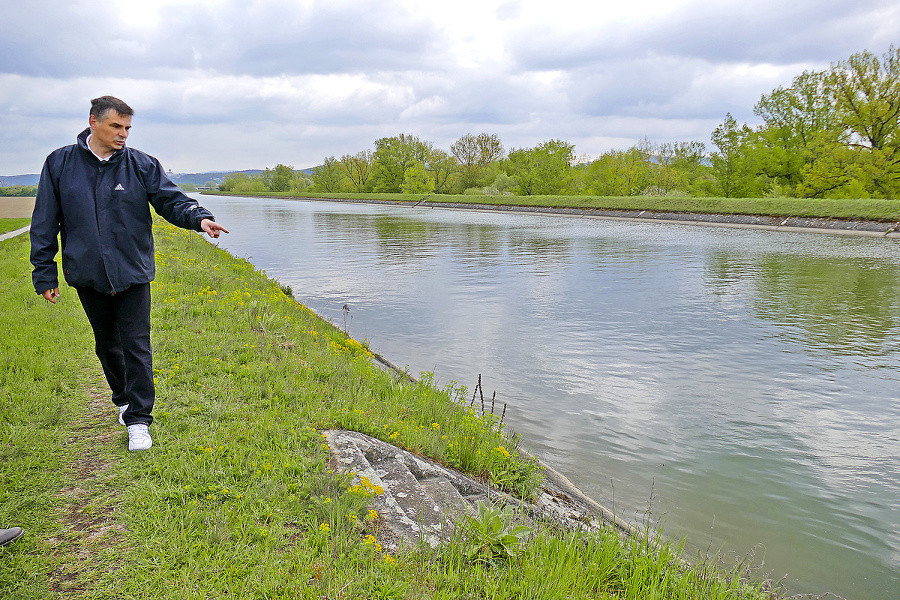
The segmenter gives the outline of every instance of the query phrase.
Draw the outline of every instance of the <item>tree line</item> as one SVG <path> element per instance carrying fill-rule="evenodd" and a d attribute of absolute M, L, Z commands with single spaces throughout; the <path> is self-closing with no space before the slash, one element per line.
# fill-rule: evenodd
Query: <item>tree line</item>
<path fill-rule="evenodd" d="M 37 185 L 29 185 L 25 186 L 19 185 L 15 185 L 11 186 L 0 186 L 0 197 L 32 197 L 36 196 L 37 190 Z"/>
<path fill-rule="evenodd" d="M 737 123 L 730 113 L 711 134 L 712 152 L 700 141 L 657 144 L 645 139 L 628 149 L 608 151 L 591 160 L 576 158 L 573 144 L 555 138 L 530 147 L 506 149 L 496 134 L 465 134 L 445 150 L 407 133 L 375 140 L 374 148 L 327 159 L 308 173 L 280 164 L 257 175 L 235 173 L 227 176 L 220 189 L 233 192 L 359 192 L 514 195 L 572 195 L 623 196 L 644 195 L 753 197 L 878 198 L 896 199 L 900 194 L 900 51 L 893 46 L 881 58 L 865 50 L 822 71 L 804 71 L 787 87 L 779 87 L 759 99 L 753 110 L 763 123 L 755 127 Z"/>

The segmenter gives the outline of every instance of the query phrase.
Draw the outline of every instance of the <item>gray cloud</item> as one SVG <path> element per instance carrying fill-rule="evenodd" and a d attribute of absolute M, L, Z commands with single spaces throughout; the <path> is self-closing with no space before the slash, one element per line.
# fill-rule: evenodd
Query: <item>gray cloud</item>
<path fill-rule="evenodd" d="M 804 69 L 821 68 L 866 48 L 881 55 L 900 28 L 900 8 L 887 0 L 853 3 L 836 0 L 738 2 L 673 0 L 649 9 L 639 0 L 631 12 L 591 10 L 564 0 L 550 7 L 524 0 L 501 3 L 460 0 L 451 7 L 403 0 L 377 1 L 202 0 L 172 3 L 157 14 L 120 0 L 37 0 L 4 8 L 4 34 L 0 38 L 0 175 L 37 171 L 49 150 L 70 142 L 86 123 L 89 98 L 108 93 L 122 97 L 137 109 L 131 143 L 154 154 L 177 171 L 261 167 L 283 162 L 299 167 L 314 166 L 326 156 L 353 153 L 372 146 L 375 138 L 407 132 L 446 148 L 464 133 L 496 132 L 508 148 L 529 146 L 554 137 L 576 143 L 576 153 L 596 154 L 613 147 L 626 147 L 645 136 L 655 141 L 707 140 L 726 112 L 752 122 L 752 107 L 762 94 L 787 83 Z"/>
<path fill-rule="evenodd" d="M 0 45 L 0 72 L 52 77 L 107 76 L 112 73 L 135 78 L 157 78 L 169 71 L 209 71 L 221 74 L 265 76 L 313 73 L 358 72 L 383 69 L 400 70 L 420 68 L 439 48 L 434 24 L 410 13 L 400 6 L 370 0 L 354 3 L 352 9 L 337 3 L 317 3 L 308 8 L 289 2 L 240 2 L 232 0 L 214 6 L 180 5 L 167 8 L 156 26 L 115 19 L 109 6 L 98 16 L 97 3 L 87 0 L 37 2 L 10 13 Z"/>
<path fill-rule="evenodd" d="M 657 56 L 703 60 L 712 63 L 763 63 L 782 65 L 805 63 L 825 66 L 863 49 L 880 50 L 870 45 L 886 45 L 898 29 L 889 29 L 900 17 L 900 8 L 891 0 L 875 0 L 865 3 L 848 3 L 843 0 L 799 0 L 788 3 L 778 0 L 740 3 L 705 0 L 688 5 L 677 13 L 652 16 L 633 26 L 624 27 L 617 20 L 587 26 L 575 37 L 554 37 L 534 26 L 522 30 L 509 42 L 520 70 L 535 70 L 580 67 L 612 61 L 630 60 Z"/>

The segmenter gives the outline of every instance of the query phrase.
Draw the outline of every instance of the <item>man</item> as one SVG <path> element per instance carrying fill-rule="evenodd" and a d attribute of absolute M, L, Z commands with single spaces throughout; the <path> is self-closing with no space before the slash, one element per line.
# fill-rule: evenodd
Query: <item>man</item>
<path fill-rule="evenodd" d="M 77 143 L 54 151 L 46 159 L 40 178 L 31 225 L 31 256 L 34 290 L 54 305 L 59 295 L 58 271 L 54 258 L 58 249 L 57 234 L 62 242 L 62 265 L 66 282 L 75 288 L 95 335 L 95 349 L 112 392 L 112 402 L 118 407 L 120 423 L 127 426 L 130 451 L 145 450 L 153 446 L 149 430 L 155 397 L 150 340 L 150 283 L 156 274 L 150 205 L 168 221 L 183 228 L 205 232 L 214 239 L 229 231 L 217 223 L 212 214 L 180 191 L 166 176 L 160 162 L 145 153 L 125 146 L 134 112 L 125 102 L 108 95 L 92 100 L 88 128 L 77 136 Z"/>

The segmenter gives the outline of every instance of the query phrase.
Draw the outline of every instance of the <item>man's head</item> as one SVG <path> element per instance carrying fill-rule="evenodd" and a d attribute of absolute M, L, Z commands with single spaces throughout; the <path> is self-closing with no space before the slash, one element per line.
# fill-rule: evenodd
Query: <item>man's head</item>
<path fill-rule="evenodd" d="M 90 115 L 94 117 L 99 121 L 103 121 L 106 117 L 109 111 L 116 111 L 119 115 L 130 117 L 134 115 L 133 109 L 121 100 L 112 96 L 102 96 L 91 100 L 91 104 Z"/>
<path fill-rule="evenodd" d="M 110 96 L 103 96 L 92 100 L 89 121 L 92 132 L 91 143 L 92 148 L 102 157 L 109 156 L 114 152 L 124 147 L 131 125 L 131 121 L 134 111 L 125 103 L 117 98 Z"/>

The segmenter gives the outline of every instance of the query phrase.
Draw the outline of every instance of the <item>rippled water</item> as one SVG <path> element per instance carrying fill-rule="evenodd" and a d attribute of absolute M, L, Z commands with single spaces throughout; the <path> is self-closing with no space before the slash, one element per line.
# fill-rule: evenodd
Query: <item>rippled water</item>
<path fill-rule="evenodd" d="M 794 592 L 834 592 L 852 600 L 897 599 L 900 578 L 900 244 L 895 240 L 500 213 L 203 196 L 202 200 L 232 232 L 220 244 L 293 288 L 296 298 L 343 327 L 342 305 L 350 305 L 349 333 L 413 372 L 433 371 L 440 382 L 473 386 L 479 373 L 484 374 L 484 387 L 508 405 L 506 420 L 527 447 L 574 480 L 581 488 L 629 520 L 662 519 L 669 534 L 686 536 L 691 551 L 724 550 L 740 558 L 755 547 L 756 561 Z"/>

